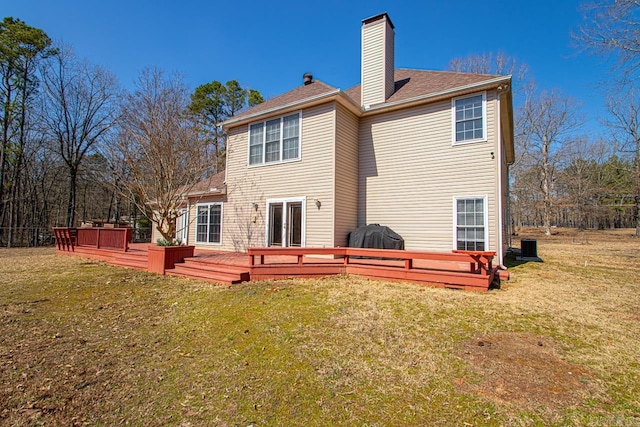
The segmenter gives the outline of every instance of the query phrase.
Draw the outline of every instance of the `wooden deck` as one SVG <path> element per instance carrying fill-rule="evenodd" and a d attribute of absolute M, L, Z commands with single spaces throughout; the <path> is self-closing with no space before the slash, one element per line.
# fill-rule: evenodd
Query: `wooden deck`
<path fill-rule="evenodd" d="M 374 279 L 410 282 L 446 288 L 482 291 L 487 291 L 495 281 L 508 280 L 508 272 L 494 267 L 492 261 L 495 254 L 491 252 L 432 252 L 345 248 L 250 248 L 247 253 L 230 252 L 196 249 L 193 257 L 186 258 L 174 268 L 167 270 L 166 274 L 193 278 L 229 284 L 233 284 L 252 280 L 279 279 L 294 277 L 319 277 L 340 274 L 354 274 Z M 128 250 L 99 248 L 65 240 L 65 244 L 59 244 L 57 252 L 102 260 L 112 265 L 148 271 L 148 244 L 128 244 Z"/>

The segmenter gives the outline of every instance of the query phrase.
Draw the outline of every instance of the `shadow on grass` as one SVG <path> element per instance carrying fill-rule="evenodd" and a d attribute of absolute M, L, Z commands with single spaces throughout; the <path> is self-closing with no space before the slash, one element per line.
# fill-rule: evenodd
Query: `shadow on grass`
<path fill-rule="evenodd" d="M 520 255 L 520 250 L 517 248 L 511 248 L 509 252 L 506 255 L 504 259 L 504 264 L 508 269 L 522 265 L 531 262 L 545 262 L 541 258 L 537 257 L 533 258 L 522 258 Z"/>

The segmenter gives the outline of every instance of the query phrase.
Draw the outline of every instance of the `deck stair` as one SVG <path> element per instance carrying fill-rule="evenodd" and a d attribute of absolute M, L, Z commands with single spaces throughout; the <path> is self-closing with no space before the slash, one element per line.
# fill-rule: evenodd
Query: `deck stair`
<path fill-rule="evenodd" d="M 206 257 L 201 258 L 196 256 L 196 257 L 185 258 L 184 262 L 176 264 L 174 269 L 165 271 L 169 275 L 182 276 L 229 284 L 235 284 L 250 280 L 249 269 L 248 267 L 217 263 Z"/>
<path fill-rule="evenodd" d="M 148 256 L 146 251 L 138 250 L 131 250 L 131 249 L 127 252 L 113 253 L 111 259 L 106 261 L 110 264 L 117 266 L 131 268 L 140 270 L 147 271 L 147 260 Z"/>

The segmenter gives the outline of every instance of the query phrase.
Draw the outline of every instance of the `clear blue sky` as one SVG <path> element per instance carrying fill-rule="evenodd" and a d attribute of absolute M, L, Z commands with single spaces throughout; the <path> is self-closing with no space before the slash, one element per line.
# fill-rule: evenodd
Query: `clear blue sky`
<path fill-rule="evenodd" d="M 500 50 L 528 64 L 532 76 L 543 89 L 559 88 L 566 94 L 581 100 L 587 123 L 582 132 L 594 134 L 599 131 L 598 117 L 604 113 L 604 95 L 600 87 L 610 69 L 600 58 L 582 55 L 571 47 L 570 32 L 582 22 L 579 0 L 508 1 L 504 0 L 412 1 L 345 0 L 305 1 L 237 1 L 57 0 L 0 0 L 0 13 L 4 16 L 12 16 L 44 30 L 51 38 L 71 45 L 79 55 L 110 69 L 125 87 L 130 87 L 141 69 L 147 66 L 157 66 L 168 71 L 179 71 L 192 87 L 214 80 L 225 81 L 236 78 L 243 86 L 258 89 L 268 99 L 301 84 L 303 72 L 312 72 L 315 78 L 342 89 L 358 84 L 360 77 L 360 20 L 385 11 L 389 13 L 396 30 L 395 67 L 446 70 L 451 58 Z"/>

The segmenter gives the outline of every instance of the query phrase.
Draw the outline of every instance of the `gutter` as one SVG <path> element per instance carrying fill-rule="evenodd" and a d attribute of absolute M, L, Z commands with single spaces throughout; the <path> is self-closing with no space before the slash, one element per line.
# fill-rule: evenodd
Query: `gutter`
<path fill-rule="evenodd" d="M 280 106 L 271 108 L 241 117 L 231 118 L 220 124 L 225 132 L 229 127 L 251 122 L 262 116 L 267 116 L 277 112 L 280 113 L 297 107 L 306 106 L 315 102 L 335 100 L 339 98 L 343 101 L 350 110 L 359 117 L 371 115 L 387 110 L 391 110 L 408 107 L 412 104 L 418 104 L 436 100 L 440 98 L 449 98 L 455 94 L 467 91 L 472 91 L 510 81 L 512 76 L 508 75 L 484 81 L 457 87 L 434 93 L 401 100 L 396 102 L 375 104 L 377 105 L 364 108 L 358 105 L 341 90 L 337 89 L 321 94 Z"/>
<path fill-rule="evenodd" d="M 398 101 L 389 103 L 381 103 L 365 108 L 362 114 L 363 116 L 377 113 L 386 109 L 404 108 L 409 104 L 417 104 L 426 101 L 432 101 L 441 98 L 448 98 L 457 93 L 475 90 L 505 82 L 511 81 L 511 75 L 507 76 L 503 76 L 490 80 L 474 83 L 464 86 L 460 86 L 431 94 L 423 95 Z"/>
<path fill-rule="evenodd" d="M 226 193 L 226 189 L 224 189 L 212 188 L 208 190 L 196 191 L 185 194 L 185 198 L 186 198 L 205 195 L 218 196 L 227 194 Z"/>

